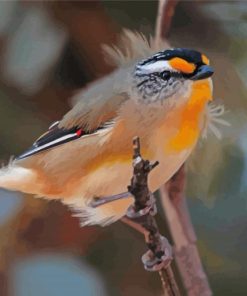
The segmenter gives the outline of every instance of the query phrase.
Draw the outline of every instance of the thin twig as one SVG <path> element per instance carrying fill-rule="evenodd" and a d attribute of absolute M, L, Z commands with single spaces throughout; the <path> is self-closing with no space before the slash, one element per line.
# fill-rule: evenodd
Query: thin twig
<path fill-rule="evenodd" d="M 159 41 L 167 36 L 168 33 L 170 28 L 176 5 L 178 1 L 179 0 L 160 0 L 159 3 L 156 21 L 155 38 L 156 41 L 159 45 Z"/>

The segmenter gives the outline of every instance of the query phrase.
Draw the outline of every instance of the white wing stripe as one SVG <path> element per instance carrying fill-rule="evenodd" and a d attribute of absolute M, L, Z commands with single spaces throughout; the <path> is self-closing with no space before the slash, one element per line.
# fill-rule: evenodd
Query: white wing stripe
<path fill-rule="evenodd" d="M 66 135 L 55 140 L 43 145 L 31 150 L 26 153 L 22 154 L 21 157 L 24 157 L 29 156 L 29 155 L 39 151 L 43 149 L 53 145 L 54 144 L 56 144 L 64 140 L 77 136 L 77 134 L 75 133 L 67 135 Z"/>

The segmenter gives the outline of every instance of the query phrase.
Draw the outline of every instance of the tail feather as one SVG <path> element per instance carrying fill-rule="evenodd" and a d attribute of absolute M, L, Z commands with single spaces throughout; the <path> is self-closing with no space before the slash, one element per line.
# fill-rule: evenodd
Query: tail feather
<path fill-rule="evenodd" d="M 21 167 L 14 164 L 10 164 L 0 170 L 0 187 L 6 189 L 14 191 L 20 191 L 24 192 L 29 193 L 37 192 L 37 176 L 34 170 L 26 168 Z M 35 191 L 34 189 L 35 186 Z"/>

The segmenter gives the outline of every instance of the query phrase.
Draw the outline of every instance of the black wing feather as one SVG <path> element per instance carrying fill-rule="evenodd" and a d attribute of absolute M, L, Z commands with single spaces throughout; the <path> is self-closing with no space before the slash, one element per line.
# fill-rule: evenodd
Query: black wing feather
<path fill-rule="evenodd" d="M 71 129 L 59 128 L 58 126 L 58 122 L 50 127 L 48 131 L 36 140 L 30 148 L 16 158 L 18 160 L 26 158 L 33 155 L 41 152 L 55 147 L 80 138 L 84 136 L 93 134 L 97 132 L 102 129 L 106 128 L 110 126 L 115 122 L 113 121 L 109 121 L 98 127 L 97 129 L 89 131 L 88 130 L 86 131 L 81 128 L 77 127 L 69 128 Z"/>
<path fill-rule="evenodd" d="M 43 135 L 37 139 L 29 149 L 17 157 L 16 159 L 19 160 L 30 156 L 41 152 L 46 150 L 82 137 L 84 135 L 89 134 L 91 133 L 85 132 L 81 129 L 76 127 L 70 129 L 58 128 L 58 126 L 53 127 L 49 130 Z"/>

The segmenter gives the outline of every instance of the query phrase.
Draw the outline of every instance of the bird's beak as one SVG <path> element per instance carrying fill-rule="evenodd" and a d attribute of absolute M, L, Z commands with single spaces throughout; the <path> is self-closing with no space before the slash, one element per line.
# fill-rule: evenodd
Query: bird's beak
<path fill-rule="evenodd" d="M 201 65 L 203 66 L 199 66 L 194 73 L 190 78 L 192 80 L 200 80 L 208 78 L 212 76 L 214 72 L 213 68 L 207 65 Z"/>

